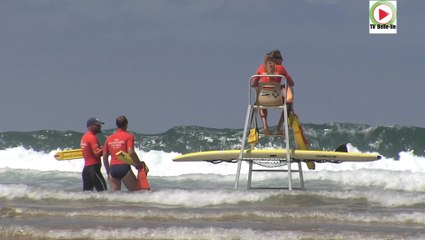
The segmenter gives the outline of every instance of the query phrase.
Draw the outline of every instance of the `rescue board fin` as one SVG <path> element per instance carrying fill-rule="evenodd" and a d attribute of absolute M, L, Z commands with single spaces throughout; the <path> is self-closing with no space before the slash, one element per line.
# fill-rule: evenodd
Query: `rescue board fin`
<path fill-rule="evenodd" d="M 348 152 L 348 150 L 346 144 L 343 144 L 339 146 L 335 151 L 336 152 Z"/>

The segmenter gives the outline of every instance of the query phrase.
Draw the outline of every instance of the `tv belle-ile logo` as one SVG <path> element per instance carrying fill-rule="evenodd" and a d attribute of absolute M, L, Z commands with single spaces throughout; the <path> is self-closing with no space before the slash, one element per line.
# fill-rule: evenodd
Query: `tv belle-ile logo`
<path fill-rule="evenodd" d="M 379 0 L 381 1 L 369 1 L 369 34 L 397 34 L 397 2 L 395 1 Z"/>

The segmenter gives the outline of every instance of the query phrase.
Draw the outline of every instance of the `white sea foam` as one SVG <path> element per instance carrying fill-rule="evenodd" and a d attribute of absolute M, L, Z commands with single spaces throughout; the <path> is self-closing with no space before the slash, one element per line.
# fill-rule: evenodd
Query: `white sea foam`
<path fill-rule="evenodd" d="M 396 190 L 425 191 L 425 158 L 416 156 L 411 152 L 400 152 L 400 160 L 385 158 L 372 162 L 350 163 L 342 163 L 338 164 L 326 163 L 320 163 L 316 164 L 316 170 L 307 170 L 304 165 L 305 177 L 306 181 L 317 180 L 327 180 L 339 182 L 348 186 L 377 186 L 387 189 Z M 205 162 L 173 162 L 172 159 L 180 154 L 173 152 L 169 153 L 161 151 L 153 151 L 145 152 L 137 149 L 138 154 L 148 165 L 150 169 L 150 176 L 154 176 L 188 178 L 202 178 L 206 181 L 210 178 L 214 178 L 214 181 L 232 181 L 233 177 L 236 172 L 237 164 L 233 163 L 229 163 L 213 164 Z M 63 161 L 58 161 L 53 158 L 55 151 L 48 153 L 39 152 L 18 147 L 0 150 L 0 168 L 23 169 L 42 171 L 81 172 L 84 162 L 82 159 Z M 271 174 L 265 174 L 256 179 L 261 180 L 271 178 Z M 248 167 L 245 162 L 242 166 L 242 173 L 246 174 Z M 218 177 L 210 174 L 216 174 L 222 177 Z M 356 149 L 350 149 L 350 151 L 356 151 Z"/>
<path fill-rule="evenodd" d="M 149 164 L 152 192 L 81 192 L 81 172 L 84 160 L 56 161 L 53 157 L 56 151 L 45 153 L 19 148 L 0 150 L 0 199 L 7 204 L 0 206 L 0 215 L 8 217 L 0 224 L 0 238 L 61 239 L 75 238 L 94 239 L 281 239 L 425 239 L 422 230 L 425 220 L 423 212 L 425 185 L 425 158 L 416 156 L 410 152 L 400 152 L 400 160 L 386 159 L 368 163 L 317 164 L 317 171 L 305 170 L 304 175 L 306 186 L 304 191 L 257 190 L 233 189 L 234 180 L 237 164 L 225 163 L 220 164 L 202 163 L 173 163 L 172 158 L 180 154 L 157 151 L 137 151 L 140 157 Z M 270 174 L 260 174 L 254 179 L 263 184 L 273 184 L 282 179 Z M 247 164 L 244 163 L 242 180 L 246 181 Z M 294 185 L 298 184 L 297 173 L 294 173 Z"/>
<path fill-rule="evenodd" d="M 133 219 L 137 220 L 148 219 L 160 221 L 181 220 L 179 221 L 196 220 L 213 220 L 218 221 L 224 219 L 244 219 L 248 218 L 266 221 L 283 222 L 296 219 L 300 220 L 329 221 L 334 221 L 350 223 L 360 223 L 403 224 L 420 224 L 425 225 L 425 216 L 420 213 L 403 212 L 395 213 L 390 212 L 386 213 L 379 212 L 375 213 L 367 212 L 346 212 L 338 210 L 332 210 L 324 212 L 307 209 L 298 209 L 291 211 L 286 210 L 282 211 L 248 209 L 236 209 L 232 210 L 226 209 L 216 209 L 209 211 L 199 211 L 196 209 L 187 209 L 183 210 L 151 208 L 140 210 L 136 212 L 133 210 L 113 209 L 101 211 L 95 210 L 82 209 L 49 210 L 26 208 L 19 207 L 14 209 L 7 209 L 13 211 L 13 215 L 20 215 L 24 217 L 39 216 L 51 216 L 58 217 L 62 216 L 69 217 L 81 217 L 114 218 Z"/>
<path fill-rule="evenodd" d="M 193 190 L 171 189 L 158 190 L 150 192 L 140 192 L 132 193 L 112 192 L 105 193 L 89 192 L 78 192 L 44 189 L 30 187 L 22 184 L 0 184 L 0 198 L 10 200 L 26 198 L 38 201 L 42 201 L 51 199 L 60 200 L 78 201 L 85 200 L 101 200 L 111 202 L 121 202 L 142 204 L 146 206 L 150 205 L 173 206 L 183 206 L 189 208 L 195 208 L 209 206 L 215 206 L 225 204 L 230 204 L 235 205 L 241 202 L 252 202 L 250 203 L 260 202 L 268 198 L 282 194 L 276 191 L 272 192 L 263 192 L 249 191 L 251 192 L 228 190 Z M 173 196 L 171 199 L 169 196 Z"/>
<path fill-rule="evenodd" d="M 28 150 L 22 147 L 16 147 L 3 150 L 0 150 L 0 168 L 23 169 L 46 171 L 52 171 L 81 172 L 84 165 L 84 160 L 80 159 L 61 161 L 55 161 L 54 154 L 61 149 L 49 153 L 39 152 L 30 149 Z M 184 174 L 197 173 L 206 174 L 211 173 L 227 175 L 236 173 L 236 164 L 222 163 L 224 164 L 214 164 L 201 162 L 197 163 L 176 163 L 172 161 L 173 157 L 180 155 L 179 153 L 158 151 L 152 151 L 146 152 L 136 149 L 137 152 L 140 158 L 148 164 L 150 170 L 149 174 L 152 176 L 176 176 Z"/>
<path fill-rule="evenodd" d="M 149 165 L 151 176 L 176 176 L 184 174 L 200 173 L 201 174 L 220 174 L 222 175 L 235 174 L 236 170 L 237 164 L 231 163 L 212 164 L 205 162 L 173 162 L 172 159 L 181 154 L 173 152 L 153 151 L 146 152 L 136 149 L 139 156 Z M 84 163 L 83 159 L 60 161 L 55 160 L 53 156 L 58 151 L 52 151 L 49 153 L 39 152 L 21 147 L 16 147 L 3 150 L 0 150 L 0 168 L 22 169 L 26 169 L 44 171 L 52 171 L 50 170 L 60 171 L 79 172 L 82 170 Z M 399 152 L 400 160 L 396 160 L 389 158 L 384 158 L 380 160 L 372 162 L 348 162 L 339 164 L 327 163 L 318 163 L 315 172 L 326 171 L 345 171 L 364 169 L 385 170 L 401 172 L 418 173 L 425 173 L 425 157 L 416 156 L 411 152 Z M 356 151 L 356 149 L 350 149 L 350 151 Z"/>
<path fill-rule="evenodd" d="M 396 190 L 388 190 L 377 188 L 361 189 L 345 187 L 345 189 L 321 190 L 316 189 L 312 190 L 298 191 L 290 193 L 285 191 L 235 191 L 232 189 L 225 189 L 221 190 L 217 189 L 160 189 L 149 192 L 125 193 L 119 192 L 97 193 L 80 192 L 79 186 L 75 184 L 78 190 L 73 191 L 69 191 L 28 186 L 23 184 L 0 184 L 0 198 L 12 201 L 16 199 L 30 199 L 38 201 L 44 201 L 53 199 L 58 200 L 75 201 L 98 200 L 110 202 L 120 202 L 130 204 L 136 204 L 146 206 L 151 206 L 197 208 L 210 206 L 231 205 L 237 205 L 243 202 L 248 203 L 257 203 L 262 202 L 268 199 L 276 199 L 287 198 L 291 196 L 305 197 L 316 196 L 329 199 L 350 200 L 357 199 L 366 201 L 377 206 L 393 207 L 421 205 L 425 196 L 422 192 L 405 190 L 404 191 Z M 175 186 L 183 185 L 185 182 L 179 182 Z M 314 177 L 308 181 L 315 181 Z"/>

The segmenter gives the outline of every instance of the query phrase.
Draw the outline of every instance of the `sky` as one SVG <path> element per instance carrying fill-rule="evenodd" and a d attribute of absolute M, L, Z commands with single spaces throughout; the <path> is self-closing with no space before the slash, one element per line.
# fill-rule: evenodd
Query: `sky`
<path fill-rule="evenodd" d="M 129 130 L 144 133 L 162 133 L 173 127 L 193 125 L 216 128 L 243 128 L 248 102 L 249 80 L 270 50 L 280 49 L 284 58 L 283 64 L 295 82 L 295 98 L 294 109 L 302 122 L 319 124 L 339 122 L 378 125 L 396 125 L 425 127 L 425 25 L 425 0 L 397 1 L 397 34 L 369 34 L 369 1 L 323 0 L 82 0 L 0 0 L 0 131 L 72 130 L 83 132 L 88 117 L 97 117 L 105 122 L 104 129 L 115 128 L 115 118 L 122 114 L 129 118 Z M 277 123 L 277 113 L 270 113 L 269 125 Z"/>

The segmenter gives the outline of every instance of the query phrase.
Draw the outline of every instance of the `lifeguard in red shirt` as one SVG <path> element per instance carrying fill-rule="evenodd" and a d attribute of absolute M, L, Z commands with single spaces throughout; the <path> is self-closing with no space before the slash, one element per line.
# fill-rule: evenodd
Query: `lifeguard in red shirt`
<path fill-rule="evenodd" d="M 134 149 L 134 136 L 127 132 L 128 122 L 127 118 L 122 115 L 116 118 L 116 124 L 117 128 L 116 132 L 108 137 L 105 142 L 103 152 L 103 159 L 106 170 L 108 174 L 112 190 L 115 191 L 119 191 L 121 188 L 121 182 L 123 182 L 126 187 L 129 191 L 134 191 L 139 190 L 137 183 L 137 178 L 131 170 L 131 166 L 121 161 L 116 157 L 116 153 L 120 151 L 127 152 L 131 157 L 133 161 L 136 168 L 142 167 L 142 164 Z M 110 155 L 111 157 L 110 164 L 108 161 Z"/>
<path fill-rule="evenodd" d="M 101 167 L 101 163 L 100 159 L 103 153 L 102 149 L 100 147 L 96 134 L 101 133 L 101 125 L 105 124 L 98 119 L 94 118 L 90 118 L 87 122 L 87 132 L 83 135 L 81 140 L 80 145 L 85 162 L 82 174 L 83 184 L 83 190 L 86 191 L 86 190 L 93 191 L 94 187 L 98 191 L 102 191 L 107 189 L 106 182 L 101 172 L 100 171 Z"/>
<path fill-rule="evenodd" d="M 282 75 L 286 78 L 289 85 L 293 87 L 294 83 L 292 77 L 288 73 L 282 64 L 283 59 L 279 51 L 279 54 L 277 54 L 273 51 L 266 54 L 265 59 L 263 64 L 261 64 L 255 74 L 258 75 Z M 271 77 L 266 76 L 262 77 L 255 77 L 252 79 L 251 86 L 254 87 L 258 87 L 258 82 L 277 82 L 281 83 L 282 78 L 278 77 Z M 260 109 L 260 116 L 262 120 L 263 124 L 264 134 L 267 135 L 271 135 L 268 125 L 267 120 L 267 109 Z M 283 135 L 282 127 L 284 120 L 284 113 L 282 112 L 278 123 L 275 132 L 276 135 Z M 290 103 L 287 108 L 290 109 Z"/>

